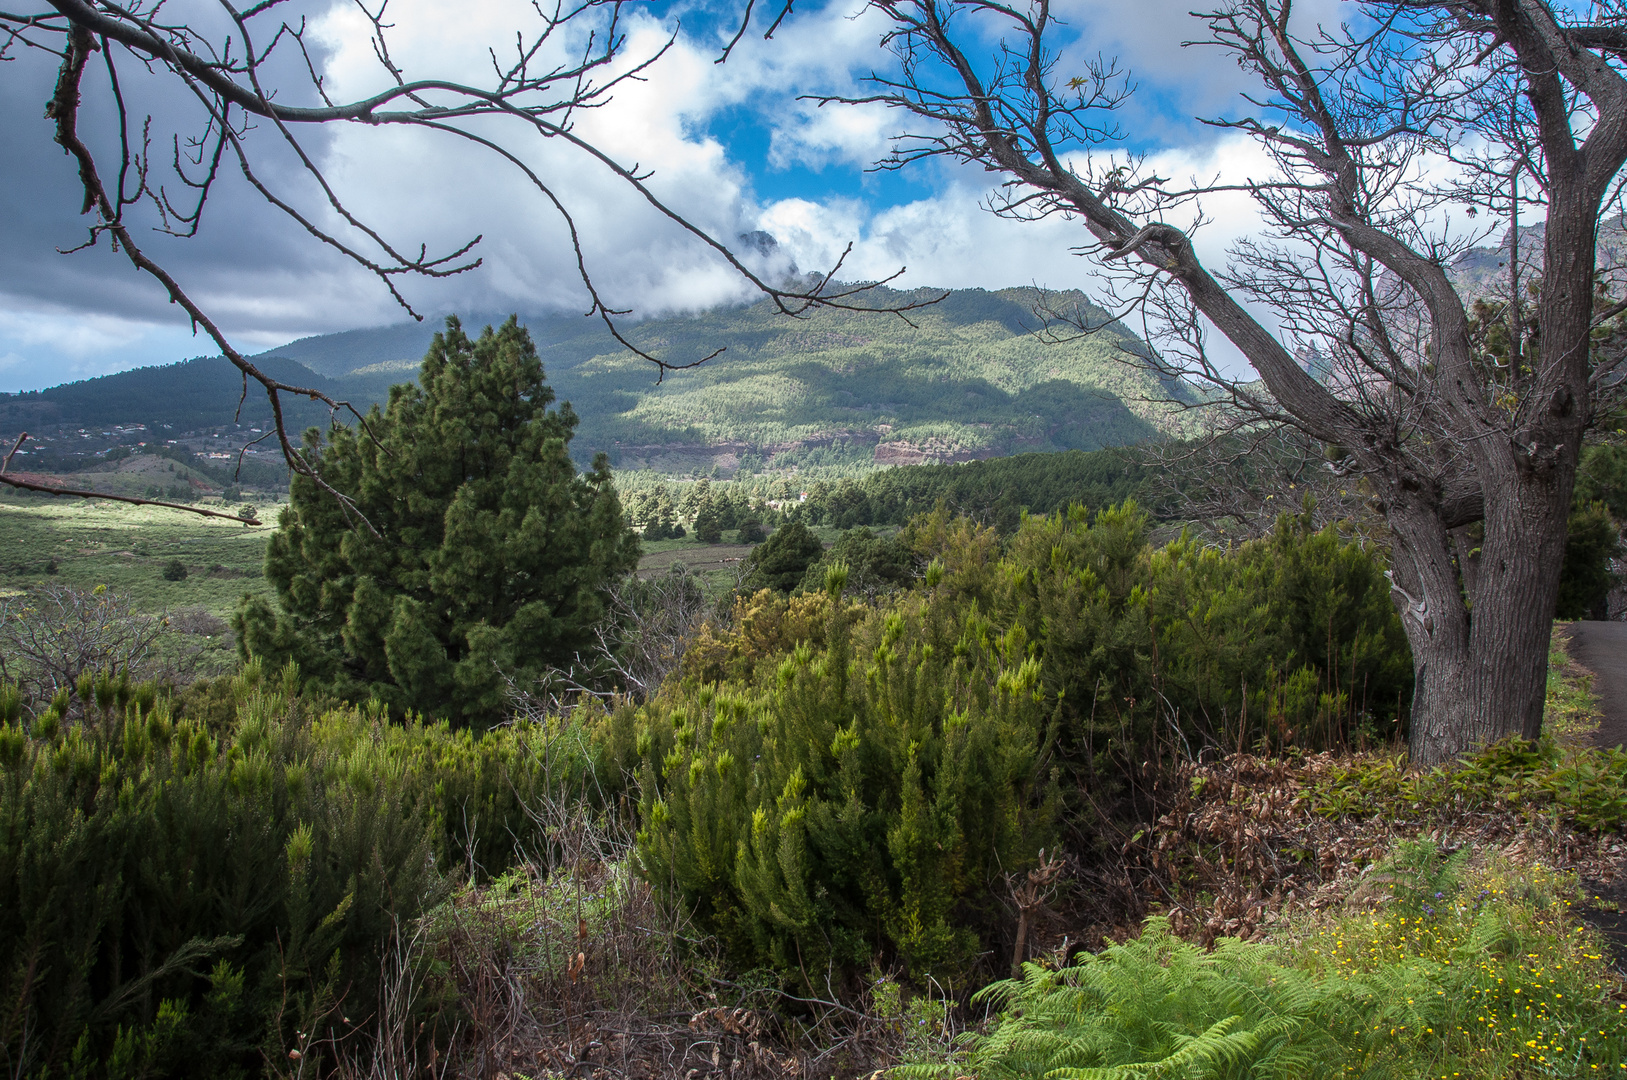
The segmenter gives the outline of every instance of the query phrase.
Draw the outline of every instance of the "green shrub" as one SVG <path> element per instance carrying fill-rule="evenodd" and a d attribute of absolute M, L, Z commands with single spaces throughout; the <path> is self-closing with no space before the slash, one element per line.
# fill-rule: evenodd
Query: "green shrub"
<path fill-rule="evenodd" d="M 709 506 L 705 506 L 697 514 L 694 520 L 694 535 L 700 542 L 708 544 L 716 544 L 721 542 L 723 529 L 719 514 Z"/>
<path fill-rule="evenodd" d="M 1021 628 L 1002 635 L 976 614 L 958 617 L 952 597 L 912 596 L 890 611 L 869 611 L 840 601 L 841 573 L 833 573 L 829 592 L 799 602 L 817 608 L 811 635 L 775 665 L 760 666 L 756 685 L 719 688 L 690 682 L 618 722 L 637 727 L 623 739 L 638 761 L 642 802 L 639 853 L 646 876 L 719 938 L 735 965 L 769 967 L 808 990 L 826 993 L 882 955 L 902 961 L 914 977 L 964 975 L 1006 923 L 994 892 L 1004 873 L 1026 871 L 1054 834 L 1058 795 L 1048 756 L 1055 701 L 1038 692 L 1038 669 Z"/>
<path fill-rule="evenodd" d="M 187 568 L 179 559 L 170 559 L 162 568 L 161 575 L 165 581 L 178 582 L 186 580 L 189 575 Z"/>
<path fill-rule="evenodd" d="M 1207 746 L 1224 750 L 1341 745 L 1365 725 L 1400 731 L 1411 694 L 1411 657 L 1377 555 L 1329 528 L 1313 532 L 1307 518 L 1281 518 L 1271 536 L 1221 551 L 1184 535 L 1156 550 L 1147 543 L 1147 517 L 1133 502 L 1089 514 L 1077 506 L 1065 515 L 1025 519 L 989 584 L 970 589 L 1005 622 L 1025 627 L 1038 652 L 1047 693 L 1061 697 L 1071 751 L 1096 774 L 1095 758 L 1104 752 L 1132 763 L 1170 754 L 1193 755 Z M 922 554 L 954 562 L 963 541 L 929 543 Z"/>
<path fill-rule="evenodd" d="M 643 538 L 652 542 L 670 539 L 682 539 L 686 534 L 684 527 L 676 523 L 669 517 L 659 517 L 646 527 L 643 533 Z"/>
<path fill-rule="evenodd" d="M 1027 964 L 1023 980 L 997 983 L 978 996 L 999 1006 L 1003 1016 L 990 1037 L 966 1039 L 968 1061 L 898 1069 L 898 1076 L 952 1076 L 964 1069 L 980 1077 L 1075 1080 L 1165 1076 L 1191 1079 L 1338 1075 L 1322 1067 L 1345 1057 L 1326 1021 L 1339 1010 L 1333 997 L 1311 977 L 1279 963 L 1271 949 L 1223 938 L 1211 954 L 1174 936 L 1163 919 L 1152 919 L 1138 937 L 1058 971 Z"/>
<path fill-rule="evenodd" d="M 541 843 L 528 807 L 554 786 L 582 785 L 589 768 L 581 732 L 520 724 L 478 737 L 440 724 L 391 724 L 377 707 L 316 712 L 295 696 L 296 672 L 266 681 L 252 664 L 232 688 L 236 716 L 224 730 L 174 715 L 168 701 L 136 690 L 125 707 L 113 699 L 87 724 L 64 724 L 54 707 L 24 731 L 13 722 L 0 730 L 0 941 L 0 1066 L 8 1075 L 235 1076 L 284 1059 L 296 1036 L 321 1021 L 340 1038 L 371 1024 L 383 960 L 395 934 L 445 894 L 447 878 L 505 869 L 519 846 Z"/>
<path fill-rule="evenodd" d="M 1424 770 L 1411 769 L 1403 754 L 1367 756 L 1331 767 L 1311 791 L 1316 812 L 1328 817 L 1390 813 L 1398 803 L 1413 809 L 1447 809 L 1467 805 L 1502 805 L 1527 816 L 1553 813 L 1576 826 L 1593 831 L 1619 830 L 1627 825 L 1627 751 L 1587 747 L 1562 751 L 1551 739 L 1532 742 L 1512 736 L 1463 759 L 1459 764 Z"/>
<path fill-rule="evenodd" d="M 760 588 L 768 588 L 787 593 L 799 585 L 807 568 L 821 556 L 824 548 L 818 538 L 802 522 L 793 522 L 776 530 L 770 537 L 751 552 L 746 564 L 748 572 L 743 587 L 750 592 Z"/>
<path fill-rule="evenodd" d="M 677 898 L 725 943 L 733 962 L 812 981 L 830 965 L 850 976 L 880 953 L 903 961 L 913 976 L 965 974 L 973 956 L 993 950 L 1010 957 L 1011 922 L 996 900 L 1004 874 L 1023 872 L 1064 821 L 1084 848 L 1098 841 L 1098 812 L 1131 813 L 1125 776 L 1146 762 L 1217 746 L 1335 743 L 1373 710 L 1392 720 L 1410 685 L 1410 660 L 1378 560 L 1360 546 L 1286 517 L 1271 537 L 1227 551 L 1205 550 L 1186 537 L 1155 551 L 1147 541 L 1145 514 L 1130 505 L 1025 520 L 1004 550 L 994 531 L 940 512 L 915 520 L 896 541 L 850 532 L 789 599 L 766 588 L 736 600 L 730 625 L 703 628 L 680 665 L 685 681 L 623 719 L 616 757 L 639 775 L 642 800 L 641 854 L 651 881 Z M 912 587 L 860 608 L 837 598 L 861 575 L 926 563 Z"/>
<path fill-rule="evenodd" d="M 1624 551 L 1620 529 L 1602 501 L 1575 506 L 1569 515 L 1556 614 L 1559 619 L 1608 619 L 1608 593 L 1617 580 L 1612 568 L 1614 560 Z"/>
<path fill-rule="evenodd" d="M 915 575 L 915 557 L 906 544 L 896 537 L 878 537 L 869 528 L 859 527 L 844 532 L 827 552 L 805 572 L 802 588 L 816 591 L 822 588 L 825 574 L 829 567 L 837 563 L 846 565 L 849 571 L 848 588 L 856 595 L 869 596 L 906 586 Z"/>

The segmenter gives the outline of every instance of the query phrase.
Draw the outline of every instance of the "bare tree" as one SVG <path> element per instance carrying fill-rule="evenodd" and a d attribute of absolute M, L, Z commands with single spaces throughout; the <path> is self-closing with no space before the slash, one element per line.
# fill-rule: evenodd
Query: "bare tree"
<path fill-rule="evenodd" d="M 0 679 L 17 683 L 34 709 L 42 710 L 60 690 L 73 690 L 83 674 L 139 677 L 146 672 L 163 629 L 164 619 L 139 613 L 126 595 L 101 587 L 90 591 L 54 582 L 32 592 L 0 599 Z"/>
<path fill-rule="evenodd" d="M 1269 535 L 1282 515 L 1307 516 L 1315 529 L 1336 523 L 1345 531 L 1376 540 L 1388 538 L 1383 519 L 1367 506 L 1360 477 L 1331 473 L 1327 451 L 1295 430 L 1278 426 L 1254 425 L 1241 430 L 1220 430 L 1192 440 L 1151 442 L 1125 451 L 1143 464 L 1150 503 L 1170 508 L 1184 525 L 1195 524 L 1215 540 L 1240 541 Z"/>
<path fill-rule="evenodd" d="M 147 252 L 148 229 L 183 239 L 199 234 L 211 195 L 226 172 L 234 170 L 294 227 L 370 272 L 404 309 L 419 319 L 397 284 L 406 277 L 445 278 L 476 269 L 479 235 L 447 251 L 412 250 L 350 208 L 326 176 L 310 132 L 338 125 L 404 126 L 436 132 L 517 170 L 568 229 L 577 272 L 589 298 L 589 308 L 625 348 L 651 362 L 659 375 L 711 359 L 658 357 L 622 336 L 615 308 L 594 284 L 575 219 L 545 178 L 526 162 L 527 139 L 570 147 L 709 248 L 789 316 L 820 307 L 864 308 L 863 287 L 832 285 L 838 266 L 810 282 L 783 284 L 762 278 L 724 245 L 661 201 L 648 184 L 649 173 L 615 160 L 576 132 L 572 122 L 581 111 L 604 106 L 619 85 L 642 78 L 673 41 L 643 57 L 624 58 L 623 0 L 537 0 L 533 26 L 517 28 L 514 40 L 490 50 L 492 74 L 480 85 L 434 76 L 413 78 L 390 54 L 385 0 L 356 2 L 371 24 L 372 49 L 389 85 L 379 93 L 348 102 L 331 97 L 298 0 L 261 0 L 240 9 L 229 0 L 196 5 L 175 17 L 161 0 L 49 0 L 49 11 L 0 14 L 0 61 L 34 48 L 60 57 L 56 86 L 45 111 L 55 138 L 77 165 L 82 211 L 91 218 L 83 249 L 106 242 L 138 271 L 151 277 L 242 374 L 245 396 L 252 381 L 267 395 L 275 422 L 271 433 L 292 470 L 313 480 L 355 513 L 345 493 L 331 488 L 285 426 L 284 401 L 304 396 L 362 421 L 355 409 L 313 388 L 285 384 L 247 359 L 180 280 Z M 135 116 L 129 109 L 135 82 L 190 103 L 191 115 Z M 116 120 L 116 139 L 100 146 L 80 128 L 85 97 L 97 94 Z M 279 185 L 264 160 L 275 153 L 296 162 L 304 185 Z M 150 500 L 44 487 L 0 472 L 0 485 L 140 503 Z M 584 46 L 562 61 L 567 26 L 589 27 Z M 498 134 L 507 123 L 514 138 Z"/>
<path fill-rule="evenodd" d="M 1208 122 L 1253 136 L 1274 161 L 1274 175 L 1235 185 L 1172 182 L 1126 151 L 1113 114 L 1133 90 L 1111 62 L 1061 70 L 1049 0 L 1013 6 L 988 0 L 871 0 L 892 23 L 883 41 L 898 62 L 867 97 L 823 100 L 883 102 L 925 122 L 898 140 L 884 168 L 940 157 L 980 165 L 1004 178 L 992 209 L 1014 217 L 1072 216 L 1092 237 L 1083 249 L 1108 270 L 1108 302 L 1142 319 L 1162 373 L 1198 383 L 1209 401 L 1245 425 L 1286 425 L 1327 448 L 1331 468 L 1360 481 L 1390 530 L 1394 592 L 1415 656 L 1412 757 L 1428 764 L 1513 733 L 1533 737 L 1541 730 L 1546 652 L 1581 438 L 1620 386 L 1620 349 L 1598 350 L 1593 335 L 1623 304 L 1597 304 L 1596 230 L 1603 214 L 1620 210 L 1627 135 L 1627 7 L 1610 0 L 1580 10 L 1537 0 L 1376 0 L 1351 8 L 1346 26 L 1301 26 L 1288 0 L 1235 0 L 1201 16 L 1204 45 L 1225 49 L 1257 81 L 1240 114 Z M 1484 238 L 1449 227 L 1461 208 L 1542 219 L 1540 263 L 1519 270 L 1531 308 L 1510 318 L 1518 348 L 1496 356 L 1448 272 L 1459 252 Z M 1206 267 L 1191 242 L 1205 194 L 1246 189 L 1263 211 L 1266 234 L 1235 247 L 1225 269 Z M 1259 379 L 1232 378 L 1205 345 L 1213 327 L 1250 361 Z M 1309 346 L 1327 361 L 1313 374 L 1295 354 Z M 1275 328 L 1244 305 L 1271 309 Z"/>
<path fill-rule="evenodd" d="M 516 686 L 516 699 L 524 711 L 565 709 L 567 698 L 611 698 L 624 695 L 639 701 L 652 697 L 680 664 L 687 649 L 708 619 L 715 615 L 716 604 L 684 563 L 673 563 L 666 573 L 642 579 L 633 574 L 606 591 L 606 614 L 593 629 L 594 641 L 585 654 L 578 654 L 571 668 L 552 671 L 542 692 L 542 703 L 532 700 Z"/>

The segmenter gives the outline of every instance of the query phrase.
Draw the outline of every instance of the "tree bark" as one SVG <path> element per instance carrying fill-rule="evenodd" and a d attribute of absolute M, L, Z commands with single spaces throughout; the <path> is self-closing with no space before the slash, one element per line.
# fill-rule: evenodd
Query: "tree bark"
<path fill-rule="evenodd" d="M 1541 372 L 1519 414 L 1522 421 L 1507 436 L 1475 439 L 1465 430 L 1483 495 L 1483 535 L 1473 568 L 1456 559 L 1441 514 L 1410 506 L 1391 507 L 1390 521 L 1396 540 L 1392 557 L 1396 599 L 1414 655 L 1415 685 L 1410 744 L 1413 761 L 1430 766 L 1512 735 L 1534 740 L 1542 733 L 1548 650 L 1566 539 L 1568 514 L 1587 416 L 1593 278 L 1596 265 L 1596 200 L 1560 166 L 1545 230 L 1544 287 L 1535 324 L 1540 332 L 1525 359 Z"/>
<path fill-rule="evenodd" d="M 1415 677 L 1409 746 L 1415 764 L 1434 765 L 1452 761 L 1462 754 L 1515 734 L 1531 740 L 1541 734 L 1549 638 L 1564 544 L 1569 485 L 1549 485 L 1547 492 L 1528 482 L 1491 495 L 1476 572 L 1463 576 L 1447 531 L 1436 516 L 1423 509 L 1399 508 L 1391 513 L 1393 595 L 1412 649 Z"/>

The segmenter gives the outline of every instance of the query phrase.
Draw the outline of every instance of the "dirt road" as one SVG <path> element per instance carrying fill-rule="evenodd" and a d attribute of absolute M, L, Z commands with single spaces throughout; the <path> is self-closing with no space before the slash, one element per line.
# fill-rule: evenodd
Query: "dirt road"
<path fill-rule="evenodd" d="M 1627 622 L 1579 621 L 1566 627 L 1570 637 L 1570 652 L 1575 661 L 1595 674 L 1593 691 L 1598 699 L 1602 717 L 1600 729 L 1595 738 L 1600 747 L 1613 747 L 1627 745 Z"/>

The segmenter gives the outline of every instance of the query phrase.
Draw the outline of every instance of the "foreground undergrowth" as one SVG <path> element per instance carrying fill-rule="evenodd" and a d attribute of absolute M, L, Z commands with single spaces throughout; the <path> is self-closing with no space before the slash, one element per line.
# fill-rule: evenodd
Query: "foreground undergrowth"
<path fill-rule="evenodd" d="M 1627 821 L 1627 756 L 1585 745 L 1594 709 L 1584 674 L 1555 652 L 1548 741 L 1498 744 L 1448 769 L 1412 770 L 1394 745 L 1352 753 L 1405 724 L 1370 687 L 1407 674 L 1377 555 L 1287 519 L 1271 538 L 1223 554 L 1183 541 L 1153 551 L 1134 508 L 1026 521 L 1010 541 L 939 513 L 900 535 L 926 567 L 909 588 L 872 596 L 838 560 L 802 573 L 813 591 L 746 595 L 692 640 L 656 643 L 675 667 L 647 700 L 519 701 L 515 719 L 479 733 L 335 702 L 261 666 L 175 692 L 90 668 L 52 693 L 43 677 L 0 691 L 0 929 L 0 1069 L 13 1076 L 382 1076 L 730 1080 L 869 1076 L 892 1067 L 953 1077 L 1575 1076 L 1622 1070 L 1626 998 L 1577 896 L 1621 876 L 1620 833 Z"/>
<path fill-rule="evenodd" d="M 1627 1008 L 1592 936 L 1568 914 L 1576 886 L 1568 876 L 1511 864 L 1500 858 L 1471 863 L 1466 850 L 1448 856 L 1430 842 L 1404 844 L 1371 878 L 1372 889 L 1354 904 L 1312 916 L 1280 940 L 1253 942 L 1223 937 L 1209 950 L 1175 936 L 1166 917 L 1152 918 L 1139 936 L 1056 970 L 1040 963 L 1026 965 L 1023 978 L 995 984 L 979 996 L 1002 1011 L 991 1035 L 972 1034 L 942 1060 L 902 1067 L 899 1076 L 1049 1077 L 1076 1080 L 1098 1077 L 1569 1077 L 1627 1070 Z"/>
<path fill-rule="evenodd" d="M 1176 793 L 1157 825 L 1127 842 L 1127 875 L 1156 911 L 1137 932 L 1091 952 L 1042 958 L 975 996 L 986 1018 L 953 1042 L 941 1040 L 895 1071 L 901 1079 L 973 1075 L 986 1078 L 1271 1077 L 1575 1077 L 1627 1073 L 1627 988 L 1603 938 L 1585 923 L 1581 880 L 1617 878 L 1627 781 L 1627 755 L 1587 744 L 1596 709 L 1587 680 L 1556 641 L 1549 692 L 1552 737 L 1538 744 L 1501 743 L 1449 768 L 1414 770 L 1392 751 L 1266 759 L 1245 755 L 1180 768 L 1165 789 Z"/>

